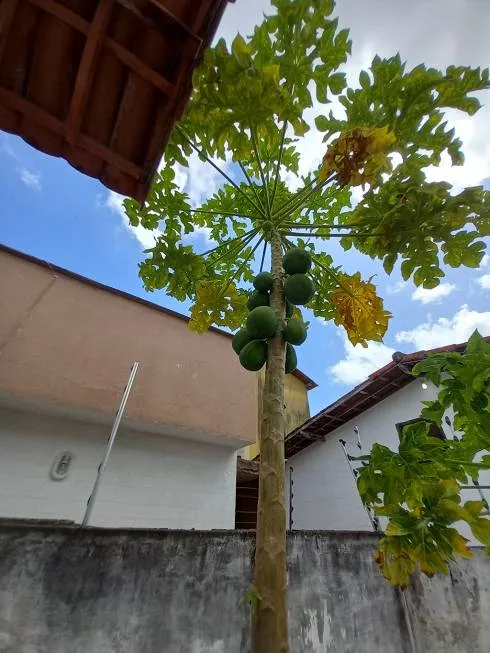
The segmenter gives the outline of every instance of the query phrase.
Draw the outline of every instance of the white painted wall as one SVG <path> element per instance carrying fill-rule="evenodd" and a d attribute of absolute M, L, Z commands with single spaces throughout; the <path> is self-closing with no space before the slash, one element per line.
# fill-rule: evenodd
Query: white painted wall
<path fill-rule="evenodd" d="M 348 452 L 353 455 L 368 453 L 374 443 L 380 443 L 395 449 L 398 445 L 397 423 L 420 417 L 423 401 L 434 399 L 437 395 L 437 389 L 430 383 L 425 391 L 420 380 L 416 380 L 326 436 L 326 440 L 314 443 L 288 460 L 286 472 L 286 502 L 289 511 L 289 470 L 292 466 L 293 492 L 293 529 L 318 530 L 372 530 L 371 524 L 358 494 L 356 485 L 338 439 L 346 439 Z M 480 499 L 479 494 L 473 490 L 464 490 L 463 500 Z M 353 431 L 354 426 L 358 426 L 363 449 L 359 453 L 356 437 Z M 490 472 L 482 472 L 480 476 L 480 483 L 490 485 Z M 452 438 L 451 429 L 445 425 L 446 436 Z M 461 529 L 465 536 L 471 538 L 469 529 Z M 485 491 L 486 497 L 490 502 L 490 491 Z"/>
<path fill-rule="evenodd" d="M 91 525 L 110 527 L 128 527 L 218 529 L 234 528 L 235 515 L 236 455 L 231 449 L 216 445 L 121 429 L 111 455 L 92 515 Z M 80 523 L 101 461 L 104 454 L 110 427 L 8 409 L 0 409 L 0 517 L 16 518 L 65 519 Z M 75 453 L 68 478 L 57 482 L 50 479 L 50 470 L 56 455 L 67 450 Z"/>

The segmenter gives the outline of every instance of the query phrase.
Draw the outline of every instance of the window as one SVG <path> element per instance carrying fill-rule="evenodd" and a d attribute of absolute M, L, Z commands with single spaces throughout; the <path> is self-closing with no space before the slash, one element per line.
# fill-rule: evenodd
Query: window
<path fill-rule="evenodd" d="M 420 417 L 414 419 L 402 422 L 397 423 L 396 426 L 398 433 L 400 439 L 401 437 L 403 427 L 413 424 L 417 422 L 422 421 L 429 423 L 429 428 L 428 435 L 442 440 L 447 440 L 443 430 L 435 423 L 433 421 Z"/>

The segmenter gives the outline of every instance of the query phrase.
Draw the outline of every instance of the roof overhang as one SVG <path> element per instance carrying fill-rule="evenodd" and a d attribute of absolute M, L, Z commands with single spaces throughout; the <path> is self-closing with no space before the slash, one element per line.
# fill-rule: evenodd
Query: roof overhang
<path fill-rule="evenodd" d="M 3 0 L 0 4 L 0 129 L 16 134 L 43 152 L 63 158 L 83 173 L 98 179 L 108 188 L 141 201 L 145 199 L 174 125 L 181 115 L 190 97 L 193 70 L 212 39 L 228 1 L 233 0 Z"/>
<path fill-rule="evenodd" d="M 323 441 L 328 434 L 415 380 L 411 372 L 415 364 L 431 354 L 446 352 L 461 352 L 466 348 L 466 343 L 459 343 L 426 351 L 422 350 L 411 354 L 395 353 L 391 362 L 373 373 L 362 383 L 294 430 L 285 439 L 285 453 L 287 459 L 293 456 L 317 441 Z M 486 340 L 490 343 L 490 336 Z"/>

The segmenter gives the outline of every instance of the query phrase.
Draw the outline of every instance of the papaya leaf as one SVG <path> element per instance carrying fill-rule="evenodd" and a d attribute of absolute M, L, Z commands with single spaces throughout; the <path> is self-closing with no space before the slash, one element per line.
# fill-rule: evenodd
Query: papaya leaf
<path fill-rule="evenodd" d="M 344 326 L 350 341 L 354 346 L 360 342 L 363 346 L 367 346 L 366 340 L 381 340 L 386 331 L 391 314 L 383 308 L 383 301 L 377 296 L 375 285 L 361 280 L 360 272 L 350 276 L 340 272 L 338 278 L 340 287 L 332 292 L 330 296 L 336 312 L 334 319 L 336 324 Z"/>
<path fill-rule="evenodd" d="M 378 127 L 356 128 L 344 132 L 330 144 L 324 157 L 319 174 L 319 179 L 324 180 L 334 172 L 340 186 L 350 185 L 354 186 L 367 184 L 371 184 L 379 179 L 381 173 L 390 170 L 391 166 L 387 154 L 391 149 L 396 139 L 394 133 L 389 131 L 388 127 Z"/>
<path fill-rule="evenodd" d="M 490 382 L 490 345 L 475 331 L 469 340 L 464 353 L 444 352 L 430 356 L 416 365 L 413 370 L 414 376 L 423 375 L 440 388 L 437 399 L 426 403 L 421 420 L 402 428 L 398 452 L 375 443 L 356 480 L 362 500 L 378 515 L 387 517 L 389 522 L 377 553 L 377 560 L 388 582 L 406 587 L 412 573 L 417 569 L 430 576 L 436 573 L 447 573 L 447 563 L 456 556 L 472 557 L 467 541 L 452 525 L 465 521 L 477 539 L 490 550 L 490 522 L 485 501 L 461 501 L 461 486 L 477 478 L 479 470 L 490 466 L 490 456 L 481 456 L 482 450 L 488 450 Z M 449 407 L 454 411 L 454 427 L 461 432 L 458 440 L 440 440 L 429 435 L 429 419 L 442 427 L 445 413 Z"/>
<path fill-rule="evenodd" d="M 239 328 L 242 324 L 248 311 L 247 306 L 247 295 L 239 290 L 231 283 L 227 283 L 218 280 L 199 282 L 196 291 L 196 300 L 191 309 L 191 319 L 189 325 L 191 329 L 199 333 L 205 332 L 212 324 L 228 326 L 233 329 Z"/>
<path fill-rule="evenodd" d="M 490 520 L 486 518 L 481 518 L 479 519 L 475 519 L 470 525 L 473 535 L 483 544 L 490 547 Z"/>
<path fill-rule="evenodd" d="M 198 282 L 232 279 L 239 289 L 253 278 L 253 260 L 245 241 L 240 248 L 225 245 L 253 228 L 268 241 L 275 229 L 297 238 L 305 221 L 315 243 L 328 239 L 331 227 L 352 224 L 340 244 L 347 251 L 354 247 L 369 256 L 381 259 L 388 274 L 401 262 L 403 277 L 433 289 L 443 275 L 442 260 L 448 265 L 477 267 L 485 249 L 480 237 L 490 234 L 490 195 L 481 188 L 468 188 L 456 194 L 448 183 L 427 183 L 423 168 L 437 164 L 445 151 L 457 165 L 462 162 L 461 142 L 444 119 L 444 109 L 450 107 L 471 114 L 480 106 L 472 94 L 489 87 L 488 71 L 454 66 L 442 72 L 422 65 L 409 70 L 398 55 L 387 59 L 374 58 L 369 70 L 360 72 L 360 89 L 346 88 L 345 76 L 339 69 L 352 51 L 348 33 L 332 16 L 334 1 L 273 0 L 274 11 L 249 35 L 237 35 L 230 46 L 222 39 L 205 52 L 201 66 L 194 72 L 192 97 L 167 146 L 160 169 L 144 207 L 128 199 L 124 206 L 131 224 L 155 230 L 159 238 L 139 269 L 146 289 L 159 288 L 178 299 L 195 298 Z M 203 165 L 211 165 L 223 178 L 222 187 L 212 188 L 204 201 L 181 191 L 176 184 L 176 164 L 186 167 L 196 152 Z M 298 139 L 314 124 L 325 133 L 326 151 L 321 168 L 300 176 Z M 313 272 L 317 292 L 310 305 L 318 316 L 328 320 L 340 315 L 333 301 L 331 276 L 317 269 Z M 186 248 L 197 246 L 187 239 L 194 232 L 207 233 L 216 243 L 216 251 L 201 265 Z M 358 335 L 349 327 L 354 342 L 381 338 L 387 316 L 380 307 L 375 327 L 369 328 L 367 319 Z M 346 111 L 343 120 L 325 112 L 325 106 L 336 94 Z M 362 201 L 351 209 L 350 186 L 358 184 L 369 187 Z M 403 162 L 392 170 L 391 153 L 401 154 Z M 221 315 L 221 324 L 236 322 L 231 314 Z M 237 163 L 245 179 L 237 178 Z M 321 255 L 323 247 L 314 245 L 314 250 Z M 299 189 L 291 191 L 291 180 Z"/>

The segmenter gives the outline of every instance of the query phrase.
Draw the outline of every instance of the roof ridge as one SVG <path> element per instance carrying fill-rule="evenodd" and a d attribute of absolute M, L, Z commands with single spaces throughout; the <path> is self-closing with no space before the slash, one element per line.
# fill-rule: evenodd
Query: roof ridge
<path fill-rule="evenodd" d="M 393 360 L 369 375 L 366 379 L 313 416 L 286 436 L 286 458 L 304 449 L 315 441 L 323 439 L 327 434 L 354 418 L 416 379 L 411 373 L 410 367 L 432 354 L 442 352 L 458 352 L 464 349 L 467 343 L 463 342 L 439 347 L 428 350 L 420 350 L 407 355 L 397 351 L 393 355 Z M 483 339 L 490 344 L 490 335 Z"/>

